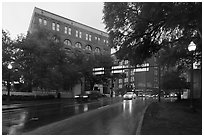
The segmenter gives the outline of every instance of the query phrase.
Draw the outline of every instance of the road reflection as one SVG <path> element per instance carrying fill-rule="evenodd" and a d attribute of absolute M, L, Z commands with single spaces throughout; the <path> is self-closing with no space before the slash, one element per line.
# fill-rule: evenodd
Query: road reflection
<path fill-rule="evenodd" d="M 88 105 L 86 104 L 85 103 L 83 111 L 86 112 L 88 111 Z"/>
<path fill-rule="evenodd" d="M 2 134 L 19 134 L 23 132 L 27 132 L 44 125 L 49 124 L 53 122 L 65 119 L 69 117 L 95 109 L 104 106 L 121 101 L 119 100 L 115 100 L 117 101 L 113 102 L 109 100 L 104 100 L 100 101 L 92 102 L 81 104 L 74 104 L 70 105 L 58 104 L 47 105 L 30 107 L 31 108 L 25 108 L 13 110 L 5 111 L 2 114 Z"/>
<path fill-rule="evenodd" d="M 12 126 L 8 129 L 8 133 L 6 134 L 14 135 L 12 134 L 17 134 L 18 130 L 22 129 L 24 126 L 25 122 L 27 118 L 27 112 L 26 111 L 22 111 L 18 116 L 15 117 L 17 118 L 11 118 L 13 119 L 9 122 L 9 126 L 10 125 Z"/>
<path fill-rule="evenodd" d="M 123 112 L 127 112 L 128 111 L 131 115 L 132 111 L 132 107 L 133 103 L 132 104 L 133 100 L 123 100 Z"/>

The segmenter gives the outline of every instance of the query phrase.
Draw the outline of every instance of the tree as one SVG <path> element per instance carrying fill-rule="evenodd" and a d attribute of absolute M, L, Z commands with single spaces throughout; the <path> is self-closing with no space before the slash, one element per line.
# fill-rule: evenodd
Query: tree
<path fill-rule="evenodd" d="M 8 63 L 12 62 L 15 66 L 15 70 L 18 70 L 19 74 L 18 80 L 23 81 L 23 86 L 21 90 L 26 91 L 31 91 L 36 88 L 49 91 L 52 90 L 70 90 L 74 86 L 81 81 L 81 77 L 85 77 L 88 82 L 93 86 L 96 82 L 100 82 L 104 81 L 104 77 L 97 77 L 93 76 L 92 71 L 94 67 L 110 67 L 112 60 L 110 55 L 102 55 L 92 54 L 88 55 L 83 52 L 78 52 L 75 48 L 71 51 L 66 51 L 62 42 L 57 34 L 50 33 L 48 29 L 41 29 L 26 36 L 19 36 L 16 41 L 12 41 L 6 32 L 2 31 L 4 37 L 2 38 L 3 44 L 3 66 L 5 66 L 5 71 L 8 71 L 7 67 Z M 8 76 L 4 72 L 5 76 L 5 81 Z"/>
<path fill-rule="evenodd" d="M 104 3 L 104 15 L 103 19 L 110 36 L 111 45 L 119 50 L 116 54 L 119 59 L 128 59 L 132 65 L 142 64 L 146 60 L 157 53 L 161 49 L 165 51 L 169 48 L 174 48 L 173 55 L 178 55 L 182 52 L 181 56 L 174 56 L 175 61 L 171 63 L 173 63 L 173 65 L 182 64 L 189 61 L 189 58 L 185 58 L 190 55 L 186 51 L 187 47 L 191 41 L 195 42 L 197 46 L 197 53 L 195 58 L 197 61 L 201 61 L 202 49 L 201 51 L 202 39 L 202 3 L 196 2 L 165 2 L 143 3 L 123 2 L 117 3 L 113 3 Z M 185 52 L 184 54 L 183 49 Z"/>
<path fill-rule="evenodd" d="M 79 52 L 75 53 L 77 57 L 77 61 L 76 62 L 78 63 L 79 69 L 78 71 L 84 76 L 85 80 L 85 90 L 92 90 L 95 84 L 100 84 L 107 83 L 109 77 L 107 72 L 106 71 L 104 75 L 97 76 L 99 75 L 93 75 L 93 68 L 97 68 L 101 67 L 105 68 L 105 70 L 109 69 L 112 66 L 113 60 L 110 55 L 106 54 L 93 54 L 87 55 L 84 53 L 77 53 Z"/>
<path fill-rule="evenodd" d="M 17 66 L 16 63 L 15 63 L 19 55 L 18 56 L 19 50 L 19 49 L 14 46 L 14 40 L 11 39 L 9 35 L 9 32 L 4 30 L 2 30 L 2 81 L 3 85 L 8 86 L 9 74 L 10 72 L 10 80 L 11 82 L 16 81 L 20 82 L 19 81 L 20 77 L 20 73 L 18 69 L 17 70 Z M 8 70 L 8 64 L 12 64 L 12 67 L 14 67 L 10 70 Z"/>
<path fill-rule="evenodd" d="M 22 72 L 23 80 L 27 91 L 32 91 L 32 87 L 40 88 L 44 90 L 57 90 L 61 89 L 66 90 L 70 88 L 74 85 L 75 85 L 79 78 L 75 75 L 77 72 L 72 70 L 74 66 L 72 63 L 74 59 L 70 56 L 68 56 L 63 48 L 63 43 L 62 43 L 57 35 L 49 33 L 49 31 L 43 29 L 27 35 L 24 39 L 18 40 L 15 45 L 15 46 L 19 48 L 21 52 L 21 56 L 18 58 L 17 62 L 19 66 L 19 68 Z"/>
<path fill-rule="evenodd" d="M 179 72 L 177 71 L 171 71 L 167 72 L 162 78 L 162 82 L 161 85 L 162 89 L 163 89 L 167 92 L 172 92 L 172 91 L 177 93 L 178 96 L 180 96 L 182 91 L 184 90 L 182 89 L 189 89 L 189 87 L 190 87 L 188 82 L 185 81 L 187 80 L 183 77 L 181 77 Z M 180 97 L 179 98 L 180 100 Z"/>

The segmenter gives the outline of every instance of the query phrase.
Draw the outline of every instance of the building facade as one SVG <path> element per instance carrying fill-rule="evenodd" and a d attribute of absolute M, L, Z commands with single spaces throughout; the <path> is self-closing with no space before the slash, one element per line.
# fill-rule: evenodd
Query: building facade
<path fill-rule="evenodd" d="M 61 16 L 55 14 L 39 8 L 35 7 L 33 12 L 28 30 L 29 34 L 39 30 L 40 29 L 46 29 L 53 35 L 53 39 L 56 41 L 60 41 L 64 43 L 64 45 L 63 49 L 67 51 L 68 55 L 69 54 L 75 51 L 84 53 L 87 55 L 91 55 L 95 54 L 100 55 L 110 55 L 111 53 L 111 49 L 109 45 L 108 38 L 108 33 L 102 31 L 91 27 Z M 72 88 L 77 90 L 76 91 L 72 91 L 73 95 L 77 94 L 83 91 L 85 86 L 85 80 L 82 85 L 78 84 L 78 87 L 76 87 Z M 81 91 L 78 90 L 81 89 Z M 57 36 L 59 37 L 54 37 Z"/>
<path fill-rule="evenodd" d="M 125 73 L 125 77 L 117 78 L 115 81 L 114 85 L 115 85 L 114 89 L 116 90 L 121 89 L 127 87 L 131 87 L 131 88 L 144 93 L 148 93 L 148 94 L 154 91 L 158 91 L 159 87 L 159 71 L 156 57 L 153 57 L 147 61 L 142 65 L 135 67 L 130 65 L 129 61 L 127 60 L 126 60 L 119 62 L 119 66 L 123 66 L 126 68 L 131 68 L 129 69 L 124 69 L 123 73 Z"/>
<path fill-rule="evenodd" d="M 105 32 L 96 29 L 91 27 L 72 20 L 63 17 L 47 11 L 35 7 L 33 13 L 30 23 L 28 31 L 31 33 L 41 28 L 45 28 L 56 34 L 60 36 L 60 40 L 64 43 L 64 49 L 70 51 L 74 50 L 74 49 L 80 52 L 84 52 L 88 54 L 94 54 L 92 53 L 101 54 L 110 54 L 111 50 L 108 40 L 108 34 Z M 56 41 L 58 40 L 57 38 Z"/>

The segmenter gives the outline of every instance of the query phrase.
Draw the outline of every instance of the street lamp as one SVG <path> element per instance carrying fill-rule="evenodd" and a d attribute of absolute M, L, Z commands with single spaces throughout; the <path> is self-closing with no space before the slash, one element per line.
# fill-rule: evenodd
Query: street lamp
<path fill-rule="evenodd" d="M 10 64 L 9 63 L 7 67 L 9 71 L 7 72 L 9 72 L 8 79 L 8 83 L 7 87 L 8 85 L 8 90 L 7 99 L 9 102 L 10 94 L 10 87 L 11 89 L 10 80 L 11 82 L 10 77 L 11 77 L 10 74 L 11 76 L 10 72 L 11 74 L 12 65 Z"/>
<path fill-rule="evenodd" d="M 191 42 L 188 46 L 188 49 L 191 53 L 191 75 L 190 86 L 191 90 L 190 90 L 191 104 L 191 108 L 193 108 L 193 94 L 194 86 L 193 71 L 193 62 L 194 64 L 193 59 L 194 52 L 196 49 L 196 45 L 192 40 Z"/>

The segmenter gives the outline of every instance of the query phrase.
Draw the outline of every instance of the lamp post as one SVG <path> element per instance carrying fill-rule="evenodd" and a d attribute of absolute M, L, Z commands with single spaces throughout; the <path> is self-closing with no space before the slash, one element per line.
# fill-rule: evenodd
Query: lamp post
<path fill-rule="evenodd" d="M 11 73 L 12 65 L 10 63 L 7 67 L 8 69 L 8 73 L 9 71 L 8 76 L 8 84 L 7 82 L 8 86 L 7 84 L 8 88 L 7 86 L 8 90 L 7 99 L 9 102 L 10 96 L 10 89 L 11 87 L 10 82 L 11 80 L 10 79 L 11 75 L 10 77 Z"/>
<path fill-rule="evenodd" d="M 191 42 L 188 46 L 188 49 L 191 53 L 191 74 L 190 79 L 191 77 L 190 82 L 190 92 L 191 102 L 191 106 L 190 106 L 193 110 L 194 105 L 193 107 L 194 104 L 193 103 L 193 94 L 194 86 L 193 71 L 193 62 L 194 64 L 193 58 L 194 52 L 196 49 L 196 45 L 192 40 Z"/>

